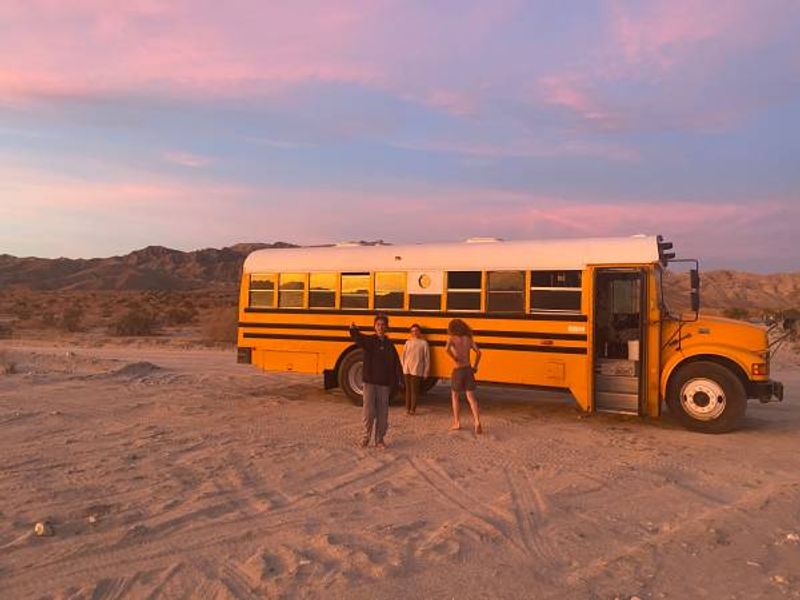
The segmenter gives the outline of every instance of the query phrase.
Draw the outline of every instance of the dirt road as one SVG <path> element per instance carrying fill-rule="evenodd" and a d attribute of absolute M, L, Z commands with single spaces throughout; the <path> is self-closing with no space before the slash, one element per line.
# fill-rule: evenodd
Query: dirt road
<path fill-rule="evenodd" d="M 322 392 L 317 377 L 263 373 L 234 363 L 234 352 L 121 347 L 73 348 L 3 342 L 19 373 L 0 377 L 0 598 L 12 598 L 537 598 L 800 598 L 800 370 L 776 373 L 787 385 L 787 400 L 781 405 L 750 404 L 744 429 L 730 435 L 708 436 L 685 431 L 668 418 L 653 422 L 614 416 L 579 417 L 569 399 L 553 395 L 496 389 L 481 389 L 487 433 L 478 439 L 467 429 L 448 435 L 448 390 L 439 386 L 412 418 L 392 408 L 388 451 L 355 447 L 360 412 L 339 393 Z M 52 522 L 53 537 L 33 536 L 34 522 Z"/>

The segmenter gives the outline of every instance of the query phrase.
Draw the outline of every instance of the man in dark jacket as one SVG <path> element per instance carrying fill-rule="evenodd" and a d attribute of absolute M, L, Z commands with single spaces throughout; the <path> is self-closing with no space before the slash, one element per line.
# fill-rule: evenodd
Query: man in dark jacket
<path fill-rule="evenodd" d="M 399 382 L 402 375 L 401 365 L 398 354 L 392 341 L 387 337 L 388 319 L 386 315 L 378 314 L 374 320 L 375 335 L 362 335 L 354 322 L 350 328 L 350 335 L 364 353 L 363 379 L 364 384 L 363 401 L 363 434 L 360 445 L 367 447 L 375 427 L 375 442 L 377 447 L 386 448 L 384 437 L 388 428 L 388 407 L 390 395 Z"/>

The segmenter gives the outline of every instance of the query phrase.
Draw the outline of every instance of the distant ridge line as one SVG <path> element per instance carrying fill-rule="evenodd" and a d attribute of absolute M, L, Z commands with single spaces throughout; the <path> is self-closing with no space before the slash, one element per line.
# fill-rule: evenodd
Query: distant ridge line
<path fill-rule="evenodd" d="M 86 259 L 19 257 L 0 253 L 0 292 L 12 290 L 51 291 L 186 291 L 206 289 L 234 290 L 238 287 L 243 261 L 250 252 L 261 249 L 301 247 L 296 244 L 279 241 L 271 243 L 239 243 L 219 249 L 213 248 L 185 251 L 153 245 L 119 256 Z M 800 272 L 760 274 L 726 269 L 702 272 L 702 298 L 704 306 L 718 309 L 741 308 L 750 310 L 800 308 Z M 678 275 L 673 276 L 668 295 L 676 300 L 688 298 L 688 280 Z M 359 242 L 374 245 L 383 241 Z"/>

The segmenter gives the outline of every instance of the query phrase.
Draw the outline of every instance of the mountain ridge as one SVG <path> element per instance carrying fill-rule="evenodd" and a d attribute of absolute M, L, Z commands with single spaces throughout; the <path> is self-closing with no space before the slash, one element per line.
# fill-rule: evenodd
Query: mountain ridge
<path fill-rule="evenodd" d="M 150 245 L 123 255 L 101 258 L 56 258 L 16 257 L 9 254 L 0 254 L 0 289 L 15 289 L 37 291 L 146 291 L 151 290 L 184 291 L 209 288 L 228 289 L 238 286 L 242 263 L 249 253 L 259 249 L 300 247 L 294 244 L 278 241 L 270 243 L 253 242 L 239 243 L 225 247 L 183 251 L 159 245 Z M 739 308 L 751 310 L 778 310 L 800 307 L 800 271 L 762 274 L 726 269 L 702 272 L 702 294 L 704 306 L 722 309 Z M 688 279 L 678 275 L 670 278 L 668 298 L 688 297 Z"/>

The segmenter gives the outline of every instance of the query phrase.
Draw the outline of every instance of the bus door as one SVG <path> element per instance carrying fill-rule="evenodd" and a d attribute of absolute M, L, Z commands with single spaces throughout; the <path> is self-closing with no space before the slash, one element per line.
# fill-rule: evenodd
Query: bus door
<path fill-rule="evenodd" d="M 617 412 L 641 415 L 644 405 L 643 392 L 646 388 L 643 384 L 646 342 L 645 338 L 646 270 L 638 268 L 600 268 L 595 270 L 594 282 L 593 309 L 594 320 L 593 343 L 594 406 L 596 411 Z"/>

